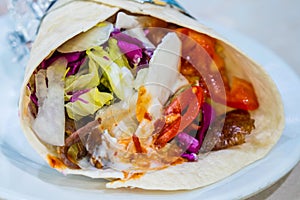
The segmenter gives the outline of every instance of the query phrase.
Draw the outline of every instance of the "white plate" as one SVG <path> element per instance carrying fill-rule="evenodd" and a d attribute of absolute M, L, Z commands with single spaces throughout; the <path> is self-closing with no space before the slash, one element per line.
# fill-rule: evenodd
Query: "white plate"
<path fill-rule="evenodd" d="M 158 192 L 126 189 L 114 190 L 103 189 L 105 181 L 93 180 L 88 178 L 77 176 L 71 176 L 65 177 L 49 167 L 45 163 L 35 152 L 27 142 L 22 133 L 19 126 L 17 105 L 20 85 L 22 80 L 23 68 L 11 62 L 12 55 L 6 42 L 5 37 L 7 30 L 2 30 L 0 34 L 0 45 L 1 43 L 0 56 L 1 60 L 0 65 L 0 146 L 0 198 L 17 199 L 61 199 L 66 198 L 74 200 L 81 199 L 179 199 L 238 199 L 247 197 L 256 193 L 269 186 L 286 174 L 296 165 L 300 158 L 300 148 L 296 148 L 300 145 L 300 137 L 299 133 L 300 125 L 300 121 L 299 117 L 300 109 L 298 103 L 300 99 L 299 89 L 300 81 L 291 68 L 278 57 L 264 47 L 252 40 L 232 31 L 225 30 L 219 27 L 213 27 L 231 40 L 235 44 L 243 50 L 255 60 L 263 66 L 275 81 L 282 95 L 285 108 L 286 118 L 286 127 L 282 136 L 278 143 L 268 155 L 263 159 L 247 167 L 235 174 L 219 182 L 204 188 L 191 191 L 169 192 Z M 0 26 L 6 28 L 10 23 L 7 19 L 2 17 L 0 20 Z"/>

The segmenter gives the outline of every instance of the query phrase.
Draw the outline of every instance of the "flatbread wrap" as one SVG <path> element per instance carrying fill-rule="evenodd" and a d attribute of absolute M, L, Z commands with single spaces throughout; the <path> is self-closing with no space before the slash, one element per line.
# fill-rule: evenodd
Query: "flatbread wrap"
<path fill-rule="evenodd" d="M 232 44 L 208 28 L 173 7 L 119 0 L 95 0 L 93 1 L 59 1 L 42 21 L 37 37 L 32 47 L 31 54 L 26 70 L 20 98 L 20 117 L 23 130 L 28 140 L 35 150 L 54 168 L 64 174 L 75 174 L 110 180 L 105 184 L 109 188 L 131 187 L 152 190 L 188 190 L 206 186 L 229 176 L 265 156 L 277 142 L 282 132 L 284 124 L 283 108 L 279 92 L 273 82 L 263 69 Z"/>

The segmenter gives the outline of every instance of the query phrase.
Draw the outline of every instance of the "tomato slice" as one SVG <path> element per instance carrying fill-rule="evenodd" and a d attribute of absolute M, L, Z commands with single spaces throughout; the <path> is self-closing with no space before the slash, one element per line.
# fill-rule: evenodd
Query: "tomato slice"
<path fill-rule="evenodd" d="M 232 86 L 230 91 L 228 95 L 227 96 L 227 105 L 231 107 L 236 108 L 247 110 L 254 110 L 258 108 L 259 104 L 252 84 L 246 80 L 235 77 L 234 77 L 232 81 Z"/>
<path fill-rule="evenodd" d="M 188 56 L 190 60 L 195 68 L 201 75 L 209 91 L 211 98 L 215 101 L 220 103 L 225 104 L 230 107 L 242 109 L 247 110 L 256 110 L 259 106 L 258 100 L 253 86 L 251 83 L 243 79 L 235 77 L 233 78 L 231 87 L 229 84 L 229 81 L 227 75 L 224 59 L 216 51 L 216 39 L 212 38 L 208 35 L 202 34 L 186 28 L 180 28 L 175 31 L 182 34 L 179 34 L 179 36 L 182 40 L 183 46 L 183 55 L 186 59 Z M 211 58 L 209 59 L 202 55 L 201 49 L 197 49 L 195 42 L 201 46 L 207 53 Z M 211 69 L 210 66 L 213 61 L 217 69 Z M 189 36 L 185 38 L 183 35 Z M 187 39 L 189 38 L 193 40 Z"/>
<path fill-rule="evenodd" d="M 216 40 L 208 36 L 209 35 L 201 34 L 199 33 L 190 29 L 184 28 L 180 28 L 176 29 L 176 32 L 186 35 L 198 44 L 200 44 L 206 51 L 210 56 L 210 57 L 214 57 L 213 56 L 215 52 L 215 48 Z"/>

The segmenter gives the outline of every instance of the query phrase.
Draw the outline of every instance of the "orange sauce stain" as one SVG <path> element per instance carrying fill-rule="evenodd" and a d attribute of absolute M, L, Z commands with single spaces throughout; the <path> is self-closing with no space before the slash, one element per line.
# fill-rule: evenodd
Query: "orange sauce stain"
<path fill-rule="evenodd" d="M 123 171 L 124 178 L 125 180 L 129 177 L 129 173 L 125 171 Z"/>
<path fill-rule="evenodd" d="M 123 138 L 118 141 L 119 144 L 124 145 L 127 149 L 127 147 L 132 140 L 131 136 L 130 138 Z"/>
<path fill-rule="evenodd" d="M 52 168 L 59 169 L 65 169 L 66 167 L 62 161 L 58 158 L 49 154 L 47 156 L 47 160 L 49 164 Z"/>
<path fill-rule="evenodd" d="M 138 96 L 136 108 L 136 117 L 139 122 L 141 122 L 147 115 L 147 109 L 151 101 L 151 97 L 149 93 L 148 95 L 146 88 L 143 86 L 139 88 L 138 95 Z"/>
<path fill-rule="evenodd" d="M 138 179 L 142 177 L 145 173 L 137 173 L 133 174 L 130 178 L 131 179 Z"/>
<path fill-rule="evenodd" d="M 170 164 L 172 165 L 174 166 L 175 165 L 181 164 L 185 162 L 185 159 L 181 157 L 180 156 L 179 158 Z"/>
<path fill-rule="evenodd" d="M 125 178 L 117 180 L 115 181 L 120 181 L 124 182 L 131 179 L 138 179 L 142 177 L 142 176 L 146 174 L 142 172 L 139 172 L 131 174 L 129 172 L 123 171 L 124 177 Z"/>

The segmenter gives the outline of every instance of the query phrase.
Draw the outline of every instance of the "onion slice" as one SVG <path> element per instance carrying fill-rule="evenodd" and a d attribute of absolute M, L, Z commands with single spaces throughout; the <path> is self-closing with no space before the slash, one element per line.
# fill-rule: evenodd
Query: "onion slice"
<path fill-rule="evenodd" d="M 46 76 L 45 78 L 45 72 L 41 70 L 37 73 L 36 78 L 38 99 L 39 105 L 37 117 L 33 123 L 33 129 L 39 138 L 43 141 L 49 144 L 57 146 L 63 146 L 65 142 L 64 138 L 65 132 L 65 126 L 64 103 L 64 76 L 66 71 L 67 61 L 66 59 L 62 58 L 53 63 L 46 71 Z M 47 76 L 48 84 L 48 88 L 45 79 Z"/>

